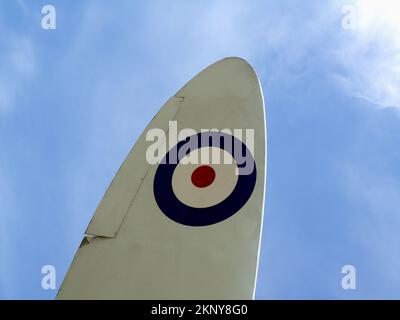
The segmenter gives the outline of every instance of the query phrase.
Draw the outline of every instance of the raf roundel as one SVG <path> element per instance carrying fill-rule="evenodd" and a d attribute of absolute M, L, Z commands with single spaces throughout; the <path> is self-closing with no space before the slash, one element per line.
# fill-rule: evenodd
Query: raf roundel
<path fill-rule="evenodd" d="M 155 173 L 153 189 L 156 202 L 163 213 L 172 220 L 178 223 L 189 226 L 207 226 L 221 222 L 238 212 L 245 204 L 253 192 L 256 181 L 256 165 L 252 154 L 244 143 L 230 134 L 219 132 L 202 132 L 181 141 L 169 151 L 159 165 Z M 250 166 L 251 170 L 248 172 L 242 168 Z"/>

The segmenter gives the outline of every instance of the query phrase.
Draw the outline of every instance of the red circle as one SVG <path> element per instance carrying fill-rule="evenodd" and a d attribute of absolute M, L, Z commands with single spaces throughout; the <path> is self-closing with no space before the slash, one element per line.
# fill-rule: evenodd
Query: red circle
<path fill-rule="evenodd" d="M 193 184 L 194 185 L 199 188 L 203 188 L 207 187 L 212 184 L 215 179 L 216 175 L 215 171 L 214 170 L 211 166 L 203 165 L 204 166 L 200 166 L 194 170 L 191 176 L 191 180 Z"/>

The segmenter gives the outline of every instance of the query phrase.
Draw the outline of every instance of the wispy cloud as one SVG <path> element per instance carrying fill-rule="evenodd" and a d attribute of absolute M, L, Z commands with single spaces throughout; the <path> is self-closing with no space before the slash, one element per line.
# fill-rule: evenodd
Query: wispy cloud
<path fill-rule="evenodd" d="M 354 1 L 338 1 L 339 4 L 352 4 L 354 11 L 354 30 L 343 30 L 343 34 L 338 42 L 339 46 L 335 49 L 335 56 L 345 69 L 344 73 L 337 77 L 351 95 L 365 99 L 381 107 L 400 107 L 400 22 L 398 15 L 400 8 L 397 0 L 356 0 Z"/>
<path fill-rule="evenodd" d="M 36 62 L 33 44 L 30 38 L 24 35 L 15 34 L 13 31 L 3 30 L 0 33 L 2 40 L 0 56 L 0 70 L 2 70 L 0 77 L 0 112 L 7 112 L 13 109 L 17 95 L 21 89 L 21 85 L 24 81 L 29 80 L 34 73 L 36 68 Z"/>

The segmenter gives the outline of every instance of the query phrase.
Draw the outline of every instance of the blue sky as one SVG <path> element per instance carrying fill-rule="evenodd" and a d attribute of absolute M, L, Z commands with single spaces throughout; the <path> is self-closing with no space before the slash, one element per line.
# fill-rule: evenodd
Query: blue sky
<path fill-rule="evenodd" d="M 240 56 L 251 62 L 259 75 L 265 96 L 268 128 L 268 178 L 263 235 L 256 297 L 260 299 L 297 298 L 311 299 L 400 298 L 400 86 L 400 25 L 393 13 L 398 11 L 393 0 L 331 1 L 170 1 L 29 1 L 17 0 L 0 2 L 0 298 L 53 298 L 57 291 L 41 289 L 41 266 L 51 264 L 57 268 L 57 285 L 61 282 L 93 213 L 109 183 L 136 139 L 159 108 L 188 80 L 206 66 L 226 56 Z M 53 4 L 57 11 L 57 29 L 46 31 L 41 28 L 41 7 L 47 4 Z M 341 268 L 349 263 L 357 269 L 357 290 L 343 290 Z M 357 29 L 342 28 L 343 4 L 356 6 Z"/>

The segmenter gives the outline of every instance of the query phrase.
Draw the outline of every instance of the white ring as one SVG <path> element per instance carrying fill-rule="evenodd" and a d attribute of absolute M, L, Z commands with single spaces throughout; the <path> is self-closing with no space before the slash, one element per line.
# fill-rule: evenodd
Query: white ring
<path fill-rule="evenodd" d="M 193 151 L 181 159 L 174 171 L 172 178 L 172 186 L 175 196 L 183 203 L 191 207 L 198 208 L 204 208 L 213 206 L 223 201 L 232 193 L 236 186 L 238 179 L 236 162 L 230 153 L 222 149 L 214 147 L 203 147 Z M 204 165 L 207 165 L 213 168 L 215 172 L 215 180 L 209 186 L 202 188 L 198 188 L 192 183 L 191 178 L 193 171 L 197 168 Z M 214 157 L 218 152 L 220 161 Z M 208 153 L 213 156 L 208 157 L 202 156 Z"/>

